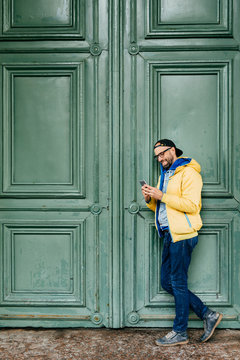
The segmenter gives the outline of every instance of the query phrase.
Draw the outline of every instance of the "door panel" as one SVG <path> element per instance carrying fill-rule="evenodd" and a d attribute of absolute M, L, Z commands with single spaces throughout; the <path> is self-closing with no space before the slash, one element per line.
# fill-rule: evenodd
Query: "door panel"
<path fill-rule="evenodd" d="M 194 158 L 201 163 L 204 180 L 203 194 L 216 197 L 216 192 L 220 196 L 232 197 L 232 193 L 229 182 L 229 174 L 231 166 L 227 158 L 224 158 L 224 153 L 230 146 L 231 123 L 230 116 L 230 109 L 232 78 L 231 80 L 232 68 L 231 62 L 233 54 L 229 54 L 229 59 L 220 53 L 216 54 L 208 52 L 208 60 L 205 53 L 198 53 L 198 55 L 188 53 L 184 60 L 183 55 L 173 54 L 175 61 L 173 62 L 169 56 L 163 61 L 164 54 L 157 60 L 156 54 L 147 54 L 146 65 L 149 71 L 149 95 L 152 100 L 149 111 L 152 117 L 153 134 L 164 133 L 166 137 L 172 136 L 186 154 L 190 152 Z M 184 143 L 183 138 L 189 139 L 188 145 Z M 195 141 L 196 136 L 198 141 Z"/>
<path fill-rule="evenodd" d="M 88 61 L 79 59 L 78 64 L 71 64 L 43 63 L 48 61 L 47 57 L 36 66 L 25 57 L 26 61 L 25 65 L 7 65 L 3 65 L 4 101 L 4 131 L 7 135 L 4 139 L 4 181 L 3 188 L 4 195 L 18 194 L 33 195 L 45 194 L 50 196 L 63 195 L 68 192 L 76 196 L 84 197 L 85 187 L 84 176 L 86 172 L 84 166 L 85 155 L 84 150 L 83 112 L 84 108 L 83 98 L 84 90 L 83 84 L 86 66 L 84 62 Z M 81 101 L 77 101 L 80 95 Z"/>
<path fill-rule="evenodd" d="M 48 37 L 55 38 L 68 37 L 83 39 L 85 32 L 85 2 L 82 0 L 56 0 L 49 2 L 45 0 L 39 0 L 37 6 L 34 0 L 3 0 L 3 31 L 2 36 L 5 37 L 17 38 L 22 37 L 39 37 L 44 38 Z"/>
<path fill-rule="evenodd" d="M 86 279 L 86 275 L 84 269 L 84 265 L 86 261 L 86 245 L 84 242 L 86 223 L 84 220 L 76 224 L 64 224 L 64 223 L 48 226 L 47 223 L 42 222 L 37 225 L 29 223 L 20 224 L 18 223 L 4 224 L 4 236 L 5 262 L 4 270 L 6 286 L 3 296 L 3 303 L 7 305 L 18 305 L 26 303 L 43 305 L 52 304 L 68 304 L 81 306 L 85 305 L 86 292 L 84 284 Z"/>
<path fill-rule="evenodd" d="M 147 31 L 147 37 L 162 38 L 162 36 L 173 37 L 183 36 L 185 37 L 192 36 L 196 37 L 201 36 L 207 36 L 211 37 L 223 35 L 230 35 L 232 31 L 232 16 L 231 12 L 232 0 L 215 0 L 210 2 L 205 0 L 199 2 L 184 0 L 150 0 L 149 2 L 145 2 Z"/>
<path fill-rule="evenodd" d="M 239 150 L 234 146 L 233 137 L 238 128 L 239 107 L 235 102 L 239 93 L 239 86 L 235 80 L 239 70 L 239 52 L 237 46 L 236 22 L 227 24 L 225 16 L 231 8 L 230 2 L 224 3 L 219 11 L 219 2 L 214 3 L 202 2 L 198 5 L 192 2 L 186 10 L 182 1 L 180 11 L 178 2 L 150 1 L 148 6 L 145 1 L 129 3 L 124 41 L 125 52 L 124 57 L 124 136 L 123 140 L 124 156 L 124 263 L 125 322 L 126 326 L 171 327 L 175 314 L 174 299 L 161 288 L 160 277 L 162 243 L 156 232 L 153 213 L 146 207 L 138 180 L 144 179 L 155 187 L 160 171 L 159 167 L 153 160 L 153 144 L 160 138 L 171 138 L 183 151 L 185 156 L 193 157 L 201 164 L 203 180 L 203 208 L 201 213 L 203 220 L 203 226 L 199 233 L 199 244 L 194 250 L 189 273 L 189 286 L 206 304 L 225 313 L 221 327 L 239 327 L 239 288 L 234 265 L 239 251 L 239 180 L 234 188 L 234 162 Z M 233 37 L 227 42 L 209 41 L 209 35 L 213 38 L 224 32 L 232 33 Z M 199 327 L 203 326 L 194 313 L 190 313 L 189 325 Z M 191 37 L 199 37 L 201 33 L 202 38 L 199 42 Z M 186 40 L 178 38 L 181 34 Z M 225 51 L 221 51 L 221 46 L 225 47 Z M 146 27 L 140 26 L 145 21 Z M 222 20 L 217 23 L 217 17 Z"/>

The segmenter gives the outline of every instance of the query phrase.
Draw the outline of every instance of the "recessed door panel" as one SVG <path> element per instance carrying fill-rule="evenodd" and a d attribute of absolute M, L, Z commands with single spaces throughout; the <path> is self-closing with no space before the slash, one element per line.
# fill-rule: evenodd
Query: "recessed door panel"
<path fill-rule="evenodd" d="M 39 0 L 37 3 L 33 0 L 2 0 L 3 6 L 3 16 L 2 20 L 3 24 L 3 31 L 2 36 L 5 37 L 17 38 L 21 37 L 34 38 L 57 38 L 66 37 L 82 39 L 84 38 L 85 30 L 85 1 L 79 0 L 54 0 L 50 1 L 44 0 Z"/>
<path fill-rule="evenodd" d="M 145 2 L 145 16 L 147 28 L 147 37 L 160 38 L 163 36 L 170 37 L 177 37 L 182 36 L 186 37 L 190 36 L 195 37 L 217 37 L 221 34 L 230 35 L 232 34 L 232 16 L 231 12 L 232 0 L 217 0 L 209 1 L 205 0 L 197 2 L 190 0 L 150 0 L 149 2 Z"/>

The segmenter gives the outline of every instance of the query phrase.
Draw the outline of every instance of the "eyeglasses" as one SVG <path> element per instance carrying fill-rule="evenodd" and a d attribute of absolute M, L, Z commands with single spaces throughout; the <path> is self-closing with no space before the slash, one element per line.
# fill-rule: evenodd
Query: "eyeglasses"
<path fill-rule="evenodd" d="M 166 152 L 172 148 L 170 147 L 165 150 L 154 156 L 154 159 L 158 160 L 159 157 L 163 157 L 165 152 Z"/>

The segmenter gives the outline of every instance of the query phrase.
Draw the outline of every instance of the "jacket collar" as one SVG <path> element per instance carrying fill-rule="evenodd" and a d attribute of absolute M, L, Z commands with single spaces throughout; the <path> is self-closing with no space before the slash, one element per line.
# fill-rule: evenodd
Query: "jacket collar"
<path fill-rule="evenodd" d="M 164 169 L 160 163 L 161 171 L 161 172 L 165 174 L 168 170 L 172 170 L 175 171 L 178 167 L 186 165 L 190 163 L 192 159 L 190 158 L 177 158 L 177 160 L 173 163 L 169 169 Z"/>

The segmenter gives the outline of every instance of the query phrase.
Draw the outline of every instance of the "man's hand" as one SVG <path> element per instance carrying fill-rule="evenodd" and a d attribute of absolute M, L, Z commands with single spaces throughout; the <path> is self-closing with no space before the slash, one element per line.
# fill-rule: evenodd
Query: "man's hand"
<path fill-rule="evenodd" d="M 163 195 L 162 191 L 154 187 L 152 187 L 149 185 L 145 184 L 142 188 L 142 192 L 146 202 L 149 202 L 151 197 L 157 200 L 161 200 Z"/>
<path fill-rule="evenodd" d="M 142 193 L 146 202 L 149 202 L 151 199 L 151 197 L 147 194 L 145 190 L 148 185 L 146 184 L 144 185 L 143 185 L 141 189 L 142 191 Z"/>

